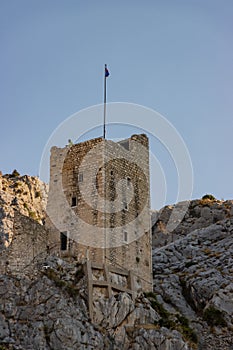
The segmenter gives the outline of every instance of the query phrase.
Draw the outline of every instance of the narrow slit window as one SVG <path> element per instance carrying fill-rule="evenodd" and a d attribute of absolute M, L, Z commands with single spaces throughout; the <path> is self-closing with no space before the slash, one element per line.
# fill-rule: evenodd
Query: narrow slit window
<path fill-rule="evenodd" d="M 73 198 L 72 196 L 71 206 L 73 207 L 77 206 L 77 199 L 75 195 Z"/>
<path fill-rule="evenodd" d="M 99 180 L 97 174 L 95 180 L 95 184 L 97 191 L 99 188 Z"/>
<path fill-rule="evenodd" d="M 128 238 L 128 234 L 125 230 L 124 235 L 124 241 L 127 242 Z"/>
<path fill-rule="evenodd" d="M 126 211 L 128 210 L 128 205 L 125 201 L 123 204 L 123 210 Z"/>
<path fill-rule="evenodd" d="M 60 245 L 61 251 L 66 251 L 67 249 L 67 240 L 68 242 L 67 237 L 67 233 L 65 232 L 61 232 L 60 235 Z"/>

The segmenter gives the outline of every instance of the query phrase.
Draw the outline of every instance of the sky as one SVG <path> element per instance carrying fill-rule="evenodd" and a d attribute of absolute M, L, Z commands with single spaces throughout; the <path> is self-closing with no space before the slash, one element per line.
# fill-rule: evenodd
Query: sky
<path fill-rule="evenodd" d="M 80 110 L 103 103 L 103 67 L 107 62 L 110 73 L 107 92 L 108 102 L 122 102 L 141 105 L 158 112 L 168 120 L 181 136 L 189 152 L 193 169 L 193 191 L 192 198 L 199 198 L 209 192 L 219 199 L 233 199 L 233 164 L 232 160 L 233 144 L 232 132 L 233 128 L 233 47 L 232 43 L 233 25 L 233 0 L 173 0 L 119 1 L 39 0 L 0 0 L 0 42 L 1 46 L 0 65 L 0 118 L 1 123 L 0 136 L 0 170 L 4 173 L 10 173 L 16 168 L 21 174 L 38 175 L 43 149 L 54 130 L 69 117 Z M 165 204 L 171 204 L 177 201 L 177 176 L 171 156 L 159 141 L 151 140 L 151 148 L 161 164 L 167 185 Z M 152 207 L 158 209 L 161 205 L 158 194 L 161 186 L 155 170 L 151 168 Z M 137 129 L 109 127 L 108 138 L 129 137 Z M 93 130 L 90 137 L 98 137 L 100 130 Z M 155 133 L 156 126 L 151 124 L 151 133 Z"/>

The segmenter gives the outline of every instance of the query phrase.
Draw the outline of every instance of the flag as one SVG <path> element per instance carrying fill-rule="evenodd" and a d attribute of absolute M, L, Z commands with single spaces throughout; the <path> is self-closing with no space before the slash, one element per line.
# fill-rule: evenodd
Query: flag
<path fill-rule="evenodd" d="M 110 74 L 106 66 L 105 67 L 105 78 L 107 78 Z"/>

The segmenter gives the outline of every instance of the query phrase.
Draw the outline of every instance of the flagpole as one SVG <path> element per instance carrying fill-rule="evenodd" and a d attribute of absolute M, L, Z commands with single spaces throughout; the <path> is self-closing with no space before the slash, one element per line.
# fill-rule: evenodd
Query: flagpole
<path fill-rule="evenodd" d="M 107 82 L 106 84 L 107 76 L 106 74 L 107 64 L 105 64 L 104 79 L 104 118 L 103 133 L 103 137 L 105 140 L 106 136 L 106 94 L 107 96 L 106 92 L 106 88 Z"/>
<path fill-rule="evenodd" d="M 106 257 L 107 253 L 106 248 L 107 244 L 106 239 L 107 241 L 106 232 L 106 173 L 104 173 L 104 248 L 103 253 L 104 257 L 104 262 L 106 265 Z M 103 133 L 103 137 L 105 141 L 106 135 L 106 99 L 107 99 L 106 89 L 107 81 L 106 83 L 107 77 L 106 71 L 107 73 L 107 64 L 105 64 L 104 75 L 104 118 Z M 104 144 L 104 165 L 105 163 L 105 142 Z"/>

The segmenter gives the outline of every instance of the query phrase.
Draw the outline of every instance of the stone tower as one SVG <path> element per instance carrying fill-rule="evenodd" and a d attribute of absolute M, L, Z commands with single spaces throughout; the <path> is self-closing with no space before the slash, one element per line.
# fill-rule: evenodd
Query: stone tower
<path fill-rule="evenodd" d="M 55 147 L 51 148 L 50 169 L 50 185 L 47 211 L 52 222 L 55 227 L 50 237 L 50 246 L 58 248 L 60 256 L 74 256 L 79 261 L 90 261 L 95 263 L 104 264 L 126 269 L 132 272 L 135 277 L 134 285 L 136 289 L 151 290 L 152 286 L 151 237 L 149 166 L 149 147 L 147 135 L 133 135 L 128 139 L 116 142 L 98 138 L 60 148 Z"/>

